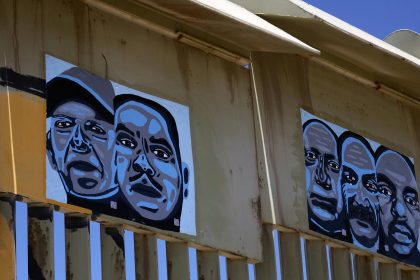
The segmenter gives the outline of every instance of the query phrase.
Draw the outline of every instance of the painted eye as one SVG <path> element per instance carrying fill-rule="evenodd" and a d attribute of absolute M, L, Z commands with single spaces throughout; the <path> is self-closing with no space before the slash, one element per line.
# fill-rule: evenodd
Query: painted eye
<path fill-rule="evenodd" d="M 351 182 L 355 182 L 356 180 L 356 178 L 355 177 L 348 174 L 344 176 L 346 177 L 345 178 Z"/>
<path fill-rule="evenodd" d="M 100 127 L 96 125 L 92 126 L 91 129 L 92 131 L 97 133 L 100 134 L 105 134 L 105 131 Z"/>
<path fill-rule="evenodd" d="M 93 132 L 100 135 L 105 135 L 106 133 L 106 132 L 98 123 L 91 121 L 87 121 L 85 125 L 85 129 Z"/>
<path fill-rule="evenodd" d="M 136 145 L 131 139 L 127 138 L 123 137 L 125 138 L 119 138 L 118 141 L 121 145 L 129 148 L 133 149 L 137 146 Z"/>
<path fill-rule="evenodd" d="M 163 159 L 167 159 L 171 156 L 169 154 L 162 149 L 158 148 L 154 148 L 152 152 L 154 152 L 152 153 L 158 157 L 158 158 Z"/>
<path fill-rule="evenodd" d="M 391 197 L 392 196 L 392 192 L 386 187 L 384 186 L 380 186 L 379 188 L 379 192 L 384 195 L 388 197 Z"/>
<path fill-rule="evenodd" d="M 405 198 L 405 202 L 410 205 L 414 207 L 416 207 L 417 206 L 419 202 L 415 198 L 410 196 L 406 196 Z"/>
<path fill-rule="evenodd" d="M 56 121 L 55 123 L 55 127 L 60 128 L 66 128 L 70 127 L 74 125 L 74 123 L 70 121 Z"/>
<path fill-rule="evenodd" d="M 306 151 L 305 154 L 305 158 L 310 161 L 315 161 L 316 159 L 317 158 L 315 153 L 308 151 Z"/>
<path fill-rule="evenodd" d="M 343 167 L 342 165 L 342 173 L 341 177 L 342 183 L 346 183 L 354 185 L 357 183 L 359 178 L 358 177 L 352 169 L 344 165 Z"/>
<path fill-rule="evenodd" d="M 377 192 L 377 186 L 373 183 L 369 181 L 364 184 L 364 185 L 367 190 L 371 192 Z"/>
<path fill-rule="evenodd" d="M 332 169 L 336 171 L 338 171 L 340 167 L 339 167 L 338 163 L 332 160 L 328 161 L 328 166 Z"/>

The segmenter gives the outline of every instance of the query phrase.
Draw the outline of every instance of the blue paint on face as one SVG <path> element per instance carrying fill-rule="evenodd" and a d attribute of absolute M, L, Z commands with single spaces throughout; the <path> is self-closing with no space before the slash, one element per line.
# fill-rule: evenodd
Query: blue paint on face
<path fill-rule="evenodd" d="M 341 230 L 342 226 L 338 220 L 343 207 L 341 191 L 338 185 L 338 181 L 340 165 L 338 159 L 337 146 L 336 137 L 328 130 L 327 126 L 321 123 L 315 122 L 305 127 L 304 132 L 305 170 L 308 208 L 310 220 L 320 228 L 327 232 L 332 231 Z"/>
<path fill-rule="evenodd" d="M 174 166 L 173 164 L 159 160 L 160 159 L 153 159 L 153 162 L 156 167 L 163 173 L 168 176 L 175 179 L 178 177 L 178 171 Z"/>
<path fill-rule="evenodd" d="M 50 160 L 60 176 L 66 191 L 74 195 L 88 199 L 99 199 L 102 195 L 110 194 L 112 190 L 111 183 L 111 168 L 110 163 L 112 156 L 113 144 L 113 140 L 108 137 L 113 129 L 111 124 L 98 117 L 94 109 L 82 103 L 71 101 L 59 106 L 52 112 L 50 130 L 47 135 L 50 144 L 49 153 Z"/>
<path fill-rule="evenodd" d="M 159 208 L 159 206 L 157 204 L 148 202 L 146 201 L 140 201 L 138 202 L 137 202 L 136 206 L 141 207 L 139 208 L 144 208 L 154 210 L 158 210 Z"/>
<path fill-rule="evenodd" d="M 86 174 L 85 173 L 84 171 L 76 170 L 74 172 L 75 175 L 82 177 Z"/>
<path fill-rule="evenodd" d="M 340 183 L 342 187 L 345 200 L 347 217 L 349 221 L 350 229 L 353 239 L 357 241 L 362 246 L 369 249 L 376 250 L 379 230 L 379 206 L 377 184 L 375 169 L 375 163 L 373 155 L 363 142 L 356 138 L 350 137 L 342 143 L 342 168 L 340 172 Z"/>
<path fill-rule="evenodd" d="M 150 122 L 149 129 L 149 134 L 153 135 L 158 133 L 162 128 L 158 121 L 154 119 L 153 118 Z"/>
<path fill-rule="evenodd" d="M 181 198 L 182 184 L 182 174 L 177 150 L 169 133 L 168 124 L 160 112 L 139 102 L 129 100 L 117 109 L 115 115 L 115 135 L 116 143 L 114 155 L 114 162 L 117 181 L 123 194 L 131 207 L 141 216 L 151 220 L 159 221 L 168 218 L 172 213 L 177 202 Z"/>
<path fill-rule="evenodd" d="M 166 209 L 168 210 L 172 208 L 174 203 L 177 201 L 175 201 L 176 197 L 176 188 L 173 184 L 172 181 L 169 181 L 165 179 L 163 181 L 165 187 L 167 191 L 168 203 L 167 201 Z"/>
<path fill-rule="evenodd" d="M 117 176 L 117 180 L 120 182 L 122 182 L 126 180 L 126 175 L 127 175 L 126 171 L 129 170 L 130 163 L 129 159 L 125 156 L 123 155 L 128 155 L 123 153 L 119 154 L 117 149 L 116 164 L 117 173 L 116 171 Z M 126 149 L 121 149 L 124 150 Z"/>
<path fill-rule="evenodd" d="M 94 164 L 94 165 L 98 165 L 99 166 L 100 164 L 97 157 L 93 155 L 90 155 L 89 158 L 90 162 Z"/>
<path fill-rule="evenodd" d="M 402 256 L 407 259 L 410 255 L 417 258 L 417 246 L 419 235 L 418 230 L 420 226 L 420 214 L 418 192 L 417 185 L 414 173 L 412 169 L 401 155 L 391 150 L 387 150 L 381 154 L 377 160 L 376 167 L 378 182 L 379 202 L 381 209 L 380 215 L 382 228 L 385 236 L 384 241 L 386 245 L 386 251 L 389 256 L 399 258 Z"/>
<path fill-rule="evenodd" d="M 136 126 L 141 127 L 145 125 L 147 121 L 147 118 L 142 114 L 134 109 L 128 109 L 125 111 L 121 111 L 119 116 L 121 123 L 129 123 L 129 122 Z"/>

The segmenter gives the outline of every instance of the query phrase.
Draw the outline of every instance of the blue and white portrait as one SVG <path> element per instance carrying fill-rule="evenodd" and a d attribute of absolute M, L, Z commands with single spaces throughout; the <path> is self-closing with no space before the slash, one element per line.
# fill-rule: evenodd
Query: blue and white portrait
<path fill-rule="evenodd" d="M 67 201 L 82 199 L 87 200 L 97 200 L 109 197 L 116 193 L 116 189 L 112 182 L 112 175 L 110 161 L 114 143 L 113 120 L 113 103 L 114 91 L 111 83 L 77 67 L 72 67 L 47 82 L 48 101 L 47 106 L 47 116 L 50 120 L 47 135 L 47 153 L 50 164 L 60 177 L 67 195 Z"/>
<path fill-rule="evenodd" d="M 179 138 L 175 120 L 166 108 L 155 102 L 141 97 L 126 94 L 115 97 L 115 121 L 114 126 L 116 137 L 114 154 L 112 159 L 116 182 L 120 188 L 124 202 L 138 215 L 153 222 L 165 223 L 168 228 L 179 228 L 183 197 L 188 195 L 189 170 L 186 163 L 182 161 L 179 146 Z"/>
<path fill-rule="evenodd" d="M 343 221 L 342 217 L 343 203 L 339 179 L 340 164 L 337 146 L 338 142 L 336 134 L 324 123 L 318 120 L 312 120 L 305 123 L 303 129 L 303 135 L 305 164 L 306 184 L 309 226 L 313 230 L 324 233 L 329 236 L 341 239 L 343 238 Z"/>
<path fill-rule="evenodd" d="M 157 228 L 195 235 L 195 205 L 194 174 L 189 123 L 189 110 L 186 106 L 141 92 L 102 78 L 85 70 L 51 56 L 46 56 L 47 78 L 47 129 L 46 133 L 47 153 L 47 198 L 59 202 L 88 208 L 99 214 L 101 213 L 126 219 Z"/>
<path fill-rule="evenodd" d="M 397 152 L 382 146 L 377 150 L 377 158 L 376 169 L 378 181 L 379 202 L 381 209 L 381 235 L 383 236 L 380 248 L 380 252 L 390 257 L 402 260 L 408 263 L 416 265 L 420 265 L 420 255 L 417 247 L 418 243 L 420 222 L 420 214 L 418 192 L 413 163 L 406 157 Z"/>
<path fill-rule="evenodd" d="M 351 243 L 367 251 L 379 253 L 405 263 L 420 266 L 420 250 L 418 241 L 420 228 L 420 206 L 413 159 L 353 132 L 301 110 L 303 137 L 309 229 L 330 237 Z"/>
<path fill-rule="evenodd" d="M 363 138 L 351 132 L 345 132 L 340 138 L 342 165 L 340 173 L 340 185 L 342 190 L 345 207 L 345 211 L 348 223 L 348 230 L 351 236 L 353 243 L 360 247 L 375 251 L 378 249 L 379 217 L 379 209 L 378 194 L 374 156 L 368 142 Z"/>

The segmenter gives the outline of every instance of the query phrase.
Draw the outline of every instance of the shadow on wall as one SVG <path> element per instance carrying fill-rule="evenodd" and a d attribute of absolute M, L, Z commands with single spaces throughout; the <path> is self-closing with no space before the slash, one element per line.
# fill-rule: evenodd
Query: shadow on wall
<path fill-rule="evenodd" d="M 45 79 L 40 78 L 27 75 L 23 75 L 16 72 L 9 68 L 0 67 L 0 85 L 9 87 L 29 93 L 40 97 L 45 98 Z"/>

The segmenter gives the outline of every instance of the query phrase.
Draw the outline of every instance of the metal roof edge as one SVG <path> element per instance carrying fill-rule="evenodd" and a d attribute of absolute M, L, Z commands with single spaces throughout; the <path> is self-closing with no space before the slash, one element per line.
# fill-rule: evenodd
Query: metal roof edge
<path fill-rule="evenodd" d="M 386 42 L 371 35 L 344 21 L 337 18 L 332 15 L 325 12 L 301 0 L 287 0 L 291 3 L 297 6 L 303 10 L 311 15 L 315 19 L 321 21 L 330 26 L 357 39 L 365 42 L 376 48 L 389 54 L 393 56 L 398 57 L 419 68 L 420 68 L 420 60 L 414 56 Z"/>
<path fill-rule="evenodd" d="M 394 31 L 387 35 L 384 39 L 385 42 L 390 44 L 414 56 L 420 60 L 420 33 L 413 30 L 407 29 L 399 29 Z"/>
<path fill-rule="evenodd" d="M 320 51 L 265 20 L 242 6 L 227 0 L 134 0 L 134 2 L 147 7 L 170 18 L 199 30 L 205 34 L 211 35 L 251 51 L 260 51 L 286 53 L 292 53 L 310 57 L 315 55 L 319 55 Z M 83 0 L 86 1 L 109 1 L 107 0 Z"/>
<path fill-rule="evenodd" d="M 289 42 L 299 48 L 303 49 L 308 52 L 314 55 L 318 55 L 320 51 L 308 45 L 300 40 L 265 20 L 241 6 L 226 0 L 188 0 L 207 9 L 208 9 L 223 15 L 243 24 L 272 36 L 278 39 Z"/>

